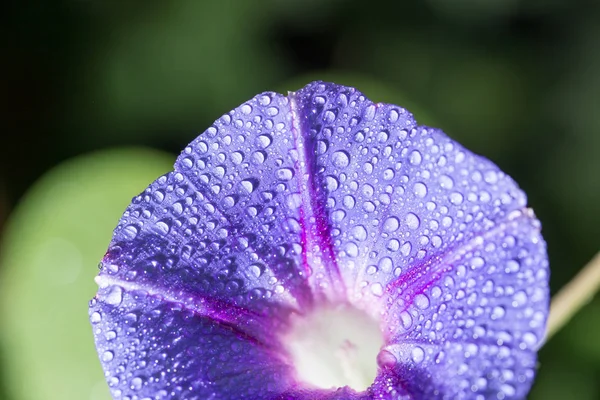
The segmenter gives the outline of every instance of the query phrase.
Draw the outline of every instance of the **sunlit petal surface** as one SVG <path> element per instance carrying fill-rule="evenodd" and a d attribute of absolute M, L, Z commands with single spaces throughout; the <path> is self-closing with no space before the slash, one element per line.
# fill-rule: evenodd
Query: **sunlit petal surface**
<path fill-rule="evenodd" d="M 116 229 L 97 279 L 100 289 L 89 309 L 99 355 L 115 399 L 359 399 L 516 399 L 526 397 L 535 375 L 536 352 L 542 340 L 548 311 L 548 261 L 539 225 L 517 185 L 491 162 L 470 152 L 438 130 L 417 125 L 411 114 L 398 106 L 373 103 L 353 88 L 317 82 L 287 96 L 264 92 L 219 119 L 182 152 L 173 171 L 159 178 L 131 202 Z M 292 362 L 279 338 L 293 315 L 302 315 L 325 304 L 347 303 L 379 320 L 385 343 L 378 356 L 378 376 L 368 389 L 358 393 L 349 388 L 318 389 L 297 380 Z"/>

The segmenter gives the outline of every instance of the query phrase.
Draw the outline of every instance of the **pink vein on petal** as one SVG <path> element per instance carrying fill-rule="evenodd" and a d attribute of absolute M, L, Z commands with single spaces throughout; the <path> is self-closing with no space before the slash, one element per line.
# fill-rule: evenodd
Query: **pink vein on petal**
<path fill-rule="evenodd" d="M 311 286 L 327 300 L 333 302 L 346 301 L 346 287 L 337 264 L 334 248 L 331 238 L 330 227 L 326 219 L 326 211 L 323 204 L 319 203 L 320 197 L 314 182 L 315 172 L 314 157 L 311 153 L 312 150 L 305 139 L 302 129 L 298 104 L 294 93 L 289 93 L 292 123 L 292 132 L 298 156 L 295 166 L 298 176 L 301 201 L 300 212 L 300 224 L 302 228 L 301 236 L 303 249 L 303 266 Z M 319 281 L 324 278 L 325 282 Z"/>

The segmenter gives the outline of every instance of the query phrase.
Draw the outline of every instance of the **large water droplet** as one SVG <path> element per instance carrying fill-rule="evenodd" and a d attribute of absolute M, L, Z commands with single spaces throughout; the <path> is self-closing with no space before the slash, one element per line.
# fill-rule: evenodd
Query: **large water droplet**
<path fill-rule="evenodd" d="M 292 169 L 288 168 L 280 168 L 277 172 L 277 178 L 284 181 L 287 181 L 292 179 L 294 175 L 294 171 Z"/>
<path fill-rule="evenodd" d="M 420 224 L 420 220 L 418 216 L 412 212 L 408 212 L 405 218 L 405 221 L 408 227 L 413 230 L 418 228 Z"/>
<path fill-rule="evenodd" d="M 366 240 L 367 236 L 367 232 L 364 226 L 360 225 L 356 225 L 352 230 L 353 237 L 360 241 L 362 241 Z"/>
<path fill-rule="evenodd" d="M 138 227 L 134 225 L 129 225 L 124 228 L 123 228 L 122 232 L 126 239 L 133 240 L 137 235 L 139 231 Z"/>
<path fill-rule="evenodd" d="M 427 187 L 424 183 L 420 182 L 417 182 L 413 187 L 413 191 L 416 196 L 422 198 L 426 196 L 427 192 Z"/>
<path fill-rule="evenodd" d="M 109 304 L 114 306 L 118 306 L 122 301 L 123 289 L 119 286 L 114 285 L 116 286 L 112 286 L 112 287 L 107 295 L 104 299 L 105 302 Z"/>
<path fill-rule="evenodd" d="M 420 363 L 424 360 L 425 356 L 425 352 L 424 351 L 421 347 L 417 346 L 413 348 L 411 352 L 411 356 L 412 360 L 416 363 Z"/>
<path fill-rule="evenodd" d="M 396 231 L 399 227 L 400 223 L 397 217 L 388 217 L 384 223 L 383 227 L 384 231 L 388 232 L 392 232 Z"/>
<path fill-rule="evenodd" d="M 333 153 L 332 158 L 332 162 L 334 166 L 340 168 L 344 168 L 348 166 L 350 161 L 350 157 L 348 153 L 344 151 L 337 151 Z"/>
<path fill-rule="evenodd" d="M 420 152 L 417 150 L 413 150 L 410 155 L 409 160 L 412 165 L 418 165 L 420 164 L 422 160 L 422 156 Z"/>
<path fill-rule="evenodd" d="M 105 351 L 102 355 L 102 361 L 107 362 L 108 362 L 112 361 L 114 357 L 114 353 L 111 351 Z"/>

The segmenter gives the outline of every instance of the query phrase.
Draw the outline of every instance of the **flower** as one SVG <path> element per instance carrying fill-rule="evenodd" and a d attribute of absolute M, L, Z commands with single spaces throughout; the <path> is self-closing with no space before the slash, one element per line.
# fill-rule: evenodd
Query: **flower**
<path fill-rule="evenodd" d="M 517 184 L 491 162 L 466 150 L 439 130 L 417 125 L 411 114 L 398 106 L 371 102 L 356 89 L 316 81 L 287 96 L 269 92 L 260 94 L 222 117 L 181 152 L 172 172 L 160 177 L 132 201 L 119 222 L 96 279 L 100 288 L 89 309 L 98 353 L 114 399 L 524 399 L 534 379 L 537 351 L 543 339 L 549 303 L 547 255 L 539 224 Z M 343 384 L 331 385 L 308 376 L 304 357 L 326 357 L 320 342 L 329 334 L 344 339 L 332 359 L 338 358 Z M 353 376 L 361 375 L 362 361 L 353 361 L 356 352 L 374 345 L 372 381 L 354 385 Z M 357 344 L 353 335 L 364 327 L 376 327 Z"/>

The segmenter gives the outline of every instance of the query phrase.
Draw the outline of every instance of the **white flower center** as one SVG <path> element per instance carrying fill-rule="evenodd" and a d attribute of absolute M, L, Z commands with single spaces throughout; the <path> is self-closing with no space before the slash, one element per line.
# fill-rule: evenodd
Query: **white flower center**
<path fill-rule="evenodd" d="M 319 388 L 328 388 L 348 386 L 357 391 L 363 391 L 373 383 L 377 373 L 377 356 L 384 343 L 383 337 L 378 323 L 365 313 L 348 305 L 330 306 L 318 309 L 307 315 L 293 317 L 290 331 L 286 332 L 283 338 L 283 343 L 291 356 L 296 370 L 298 380 Z"/>

